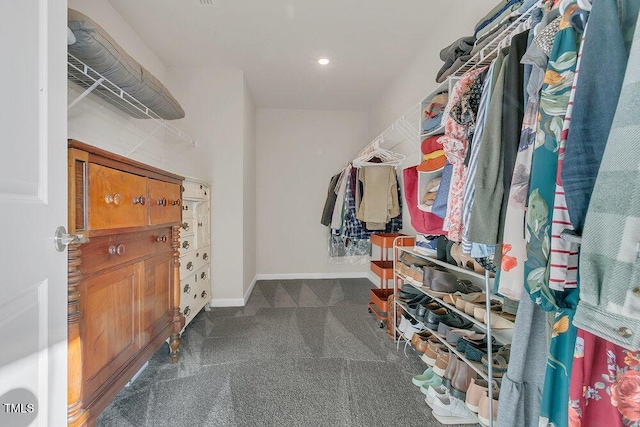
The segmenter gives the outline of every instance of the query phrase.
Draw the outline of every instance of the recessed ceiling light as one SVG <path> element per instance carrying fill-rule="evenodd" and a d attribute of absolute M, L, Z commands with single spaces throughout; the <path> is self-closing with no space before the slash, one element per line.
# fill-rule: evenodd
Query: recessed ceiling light
<path fill-rule="evenodd" d="M 328 65 L 330 62 L 330 60 L 326 58 L 320 58 L 318 61 L 319 64 L 322 65 Z"/>

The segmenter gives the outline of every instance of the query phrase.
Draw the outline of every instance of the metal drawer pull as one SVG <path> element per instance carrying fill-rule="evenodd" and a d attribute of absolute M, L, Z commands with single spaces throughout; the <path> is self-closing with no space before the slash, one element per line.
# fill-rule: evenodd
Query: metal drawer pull
<path fill-rule="evenodd" d="M 184 311 L 184 316 L 189 316 L 189 315 L 191 311 L 190 307 L 188 306 L 187 306 Z"/>
<path fill-rule="evenodd" d="M 185 249 L 189 248 L 189 246 L 190 246 L 188 241 L 184 241 L 182 244 L 182 247 Z"/>
<path fill-rule="evenodd" d="M 157 242 L 167 242 L 167 236 L 165 235 L 161 236 L 157 236 L 156 239 Z"/>
<path fill-rule="evenodd" d="M 146 201 L 145 197 L 141 195 L 141 196 L 133 198 L 133 204 L 136 204 L 145 205 Z"/>
<path fill-rule="evenodd" d="M 163 199 L 158 199 L 156 203 L 158 204 L 156 205 L 166 206 L 167 204 L 167 199 L 165 198 L 161 198 Z"/>
<path fill-rule="evenodd" d="M 115 245 L 111 245 L 108 249 L 109 254 L 113 255 L 114 254 L 121 256 L 125 253 L 125 246 L 122 244 L 118 244 L 117 246 Z"/>
<path fill-rule="evenodd" d="M 190 228 L 188 223 L 187 222 L 183 222 L 181 226 L 185 231 L 188 231 L 189 229 Z"/>
<path fill-rule="evenodd" d="M 105 201 L 107 205 L 111 204 L 112 203 L 116 205 L 120 205 L 122 200 L 122 196 L 118 193 L 116 193 L 113 195 L 112 195 L 108 193 L 105 195 Z"/>
<path fill-rule="evenodd" d="M 201 274 L 201 279 L 204 279 L 202 280 L 206 279 L 206 274 L 207 273 L 203 272 Z"/>
<path fill-rule="evenodd" d="M 189 294 L 191 289 L 190 285 L 188 284 L 187 283 L 184 287 L 183 291 L 185 294 Z"/>
<path fill-rule="evenodd" d="M 189 210 L 189 206 L 187 205 L 183 205 L 183 210 L 187 211 Z"/>
<path fill-rule="evenodd" d="M 207 292 L 206 291 L 202 291 L 201 296 L 201 298 L 205 298 L 207 296 Z"/>
<path fill-rule="evenodd" d="M 197 226 L 198 224 L 198 227 L 202 227 L 203 226 L 203 222 L 198 222 Z"/>
<path fill-rule="evenodd" d="M 208 258 L 208 254 L 206 253 L 204 253 L 202 258 L 204 259 L 202 260 L 207 260 Z"/>
<path fill-rule="evenodd" d="M 181 201 L 182 200 L 178 199 L 171 202 L 171 204 L 175 206 L 179 206 L 181 205 Z"/>
<path fill-rule="evenodd" d="M 193 270 L 194 266 L 193 267 L 193 262 L 189 261 L 187 264 L 186 268 L 189 270 Z"/>

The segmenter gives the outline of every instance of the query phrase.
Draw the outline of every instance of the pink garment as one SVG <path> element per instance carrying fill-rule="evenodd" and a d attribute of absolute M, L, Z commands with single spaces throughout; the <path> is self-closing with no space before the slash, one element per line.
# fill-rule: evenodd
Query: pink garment
<path fill-rule="evenodd" d="M 445 126 L 445 135 L 438 140 L 442 145 L 447 159 L 452 165 L 452 175 L 443 230 L 447 231 L 449 240 L 459 242 L 463 239 L 463 208 L 464 190 L 467 174 L 467 167 L 463 164 L 469 145 L 468 139 L 469 135 L 469 124 L 460 125 L 450 116 L 451 107 L 461 102 L 462 95 L 467 91 L 474 82 L 479 74 L 484 72 L 486 68 L 476 69 L 464 74 L 454 87 L 444 114 L 443 122 Z"/>
<path fill-rule="evenodd" d="M 438 235 L 443 234 L 442 226 L 443 220 L 435 214 L 418 209 L 418 177 L 417 166 L 413 166 L 403 170 L 403 176 L 404 194 L 412 225 L 417 232 L 428 235 Z"/>
<path fill-rule="evenodd" d="M 569 427 L 635 427 L 640 425 L 640 352 L 628 350 L 578 328 L 571 377 L 568 422 Z"/>

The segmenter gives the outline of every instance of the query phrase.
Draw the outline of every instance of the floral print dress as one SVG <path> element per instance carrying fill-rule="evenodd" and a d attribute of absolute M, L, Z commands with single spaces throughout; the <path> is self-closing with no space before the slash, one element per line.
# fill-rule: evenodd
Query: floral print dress
<path fill-rule="evenodd" d="M 640 427 L 640 352 L 625 349 L 583 330 L 578 330 L 572 372 L 568 419 L 569 427 L 605 426 L 610 427 Z"/>
<path fill-rule="evenodd" d="M 552 290 L 549 285 L 551 240 L 551 235 L 559 155 L 559 148 L 576 67 L 578 54 L 579 36 L 571 24 L 571 17 L 578 7 L 575 3 L 568 6 L 559 23 L 559 27 L 552 47 L 540 97 L 538 128 L 534 144 L 526 221 L 527 257 L 524 267 L 525 286 L 531 297 L 543 310 L 555 312 L 555 320 L 545 376 L 545 382 L 541 404 L 540 426 L 568 427 L 568 393 L 577 329 L 571 324 L 578 300 L 577 288 L 561 291 Z"/>

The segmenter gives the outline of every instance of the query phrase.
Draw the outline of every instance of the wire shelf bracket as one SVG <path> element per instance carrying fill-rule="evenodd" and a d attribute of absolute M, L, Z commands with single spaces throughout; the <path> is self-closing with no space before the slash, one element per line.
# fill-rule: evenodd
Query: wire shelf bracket
<path fill-rule="evenodd" d="M 158 129 L 163 128 L 195 147 L 198 143 L 186 133 L 164 119 L 102 75 L 69 53 L 68 54 L 68 80 L 85 89 L 80 95 L 68 104 L 67 109 L 70 110 L 87 96 L 92 93 L 112 104 L 118 108 L 129 113 L 132 117 L 140 119 L 150 119 L 159 125 L 154 130 L 129 152 L 129 155 L 142 146 Z"/>

